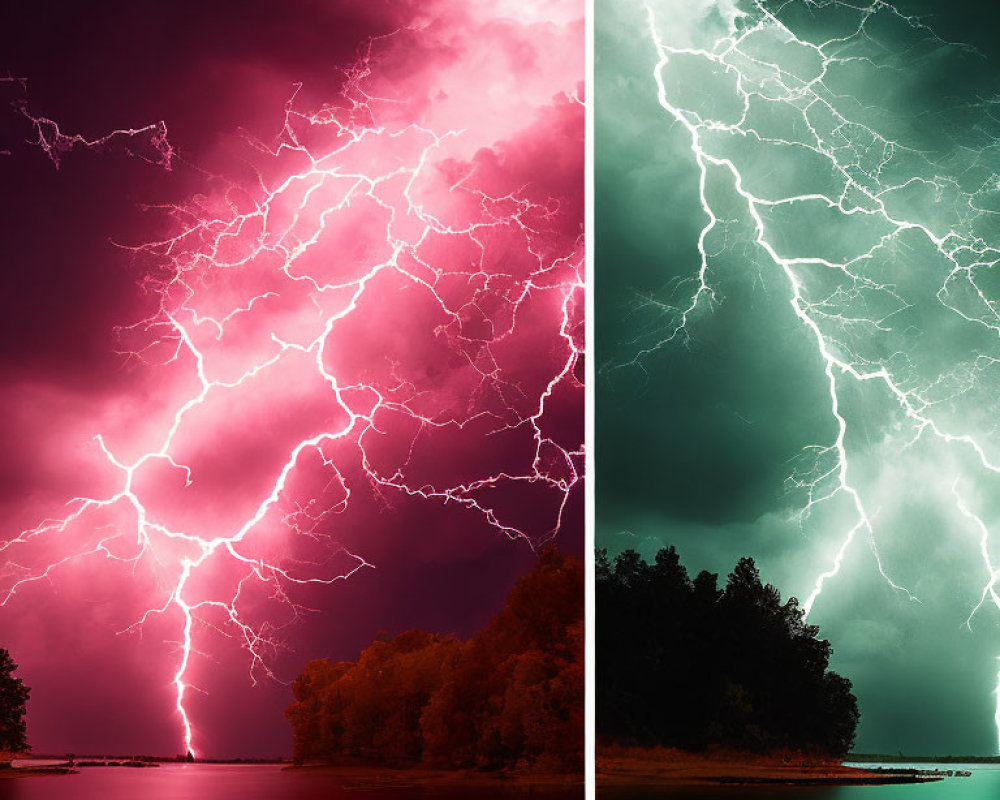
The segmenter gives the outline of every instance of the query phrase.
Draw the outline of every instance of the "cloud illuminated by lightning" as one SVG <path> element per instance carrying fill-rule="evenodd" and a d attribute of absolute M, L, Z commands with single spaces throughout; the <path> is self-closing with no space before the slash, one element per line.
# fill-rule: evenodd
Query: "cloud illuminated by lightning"
<path fill-rule="evenodd" d="M 407 29 L 371 42 L 347 73 L 342 98 L 318 109 L 303 110 L 296 91 L 287 104 L 276 144 L 253 141 L 255 179 L 240 182 L 219 180 L 188 203 L 162 209 L 172 222 L 168 236 L 129 249 L 150 271 L 144 287 L 158 299 L 154 315 L 120 329 L 121 352 L 138 369 L 157 368 L 164 377 L 148 407 L 122 414 L 122 430 L 94 432 L 95 468 L 107 492 L 70 500 L 67 512 L 0 541 L 0 605 L 7 606 L 86 557 L 155 576 L 157 599 L 125 630 L 138 630 L 153 617 L 164 616 L 178 624 L 180 645 L 173 681 L 185 747 L 195 753 L 196 733 L 186 701 L 200 634 L 218 631 L 236 639 L 250 655 L 250 677 L 266 674 L 283 625 L 248 618 L 246 596 L 262 593 L 299 616 L 296 588 L 342 580 L 373 564 L 337 542 L 336 518 L 352 504 L 373 501 L 389 508 L 395 495 L 459 509 L 503 536 L 537 545 L 556 537 L 582 477 L 583 267 L 581 221 L 563 208 L 579 206 L 579 197 L 546 195 L 531 180 L 510 184 L 519 144 L 560 124 L 583 133 L 573 65 L 524 88 L 540 95 L 513 106 L 533 116 L 484 115 L 470 103 L 465 125 L 441 126 L 464 100 L 439 93 L 428 109 L 407 95 L 406 78 L 381 77 L 378 67 L 423 31 Z M 163 122 L 89 138 L 63 133 L 57 123 L 20 107 L 54 165 L 74 148 L 102 148 L 122 140 L 130 154 L 169 170 L 176 155 Z M 470 83 L 459 61 L 449 79 Z M 509 21 L 496 35 L 517 36 Z M 583 150 L 581 135 L 566 146 Z"/>
<path fill-rule="evenodd" d="M 666 121 L 682 128 L 698 178 L 698 195 L 705 220 L 696 243 L 700 261 L 680 299 L 645 301 L 662 323 L 636 339 L 633 365 L 644 369 L 652 352 L 687 341 L 697 320 L 722 300 L 717 254 L 745 241 L 745 258 L 776 271 L 802 336 L 815 355 L 817 376 L 823 380 L 833 434 L 829 440 L 808 449 L 788 485 L 805 496 L 799 515 L 804 525 L 820 509 L 836 508 L 841 521 L 827 567 L 821 568 L 802 606 L 808 615 L 840 574 L 847 553 L 858 539 L 866 541 L 880 576 L 903 598 L 918 602 L 916 594 L 893 576 L 878 547 L 878 492 L 859 465 L 851 437 L 866 430 L 867 418 L 850 404 L 862 393 L 883 411 L 885 452 L 903 453 L 921 444 L 939 448 L 942 473 L 937 480 L 952 484 L 954 509 L 979 532 L 979 553 L 988 578 L 966 624 L 989 602 L 1000 610 L 989 528 L 962 490 L 1000 473 L 997 430 L 986 409 L 994 407 L 987 376 L 996 369 L 1000 316 L 991 275 L 1000 262 L 1000 249 L 991 235 L 998 184 L 994 140 L 960 142 L 945 157 L 931 153 L 907 140 L 917 127 L 851 93 L 849 85 L 886 85 L 886 77 L 900 71 L 900 59 L 883 33 L 888 28 L 909 45 L 902 61 L 960 45 L 946 43 L 921 21 L 880 0 L 859 5 L 838 0 L 739 4 L 721 0 L 685 7 L 670 2 L 645 4 L 648 31 L 657 55 L 652 81 Z M 960 362 L 935 363 L 927 341 L 973 337 Z M 795 14 L 807 17 L 831 34 L 815 39 L 796 33 Z M 931 273 L 936 285 L 928 298 L 915 283 Z M 1000 692 L 996 721 L 1000 735 Z"/>

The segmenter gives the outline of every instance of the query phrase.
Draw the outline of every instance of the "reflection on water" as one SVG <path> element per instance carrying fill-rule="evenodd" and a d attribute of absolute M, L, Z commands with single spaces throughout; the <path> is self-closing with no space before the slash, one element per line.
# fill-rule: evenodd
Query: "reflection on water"
<path fill-rule="evenodd" d="M 774 786 L 762 787 L 731 786 L 692 788 L 684 787 L 662 788 L 624 789 L 619 788 L 602 790 L 598 793 L 600 800 L 713 800 L 717 798 L 739 798 L 743 800 L 830 800 L 841 799 L 835 794 L 838 790 L 834 788 Z M 882 800 L 882 797 L 871 796 L 870 800 Z"/>
<path fill-rule="evenodd" d="M 1000 768 L 952 764 L 942 765 L 922 764 L 913 766 L 921 769 L 970 770 L 972 777 L 947 779 L 936 783 L 875 786 L 836 787 L 787 787 L 783 786 L 755 787 L 732 786 L 728 787 L 692 788 L 605 789 L 599 792 L 599 800 L 708 800 L 716 798 L 735 798 L 742 800 L 853 800 L 1000 800 Z M 897 768 L 909 765 L 890 765 Z"/>
<path fill-rule="evenodd" d="M 209 765 L 165 764 L 158 768 L 139 769 L 93 767 L 80 769 L 80 774 L 0 779 L 0 800 L 161 800 L 345 800 L 374 795 L 387 800 L 402 800 L 406 798 L 440 798 L 444 800 L 469 800 L 476 797 L 485 800 L 513 800 L 518 797 L 541 800 L 580 800 L 584 795 L 582 787 L 477 786 L 472 787 L 404 785 L 405 773 L 392 773 L 393 786 L 379 786 L 373 783 L 347 782 L 337 778 L 312 772 L 287 772 L 276 766 L 250 765 Z"/>

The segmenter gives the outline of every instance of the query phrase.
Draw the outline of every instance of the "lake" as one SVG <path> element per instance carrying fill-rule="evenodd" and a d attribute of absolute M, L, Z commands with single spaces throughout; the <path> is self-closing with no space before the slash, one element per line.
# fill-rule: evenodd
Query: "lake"
<path fill-rule="evenodd" d="M 784 787 L 780 786 L 754 787 L 668 788 L 634 790 L 612 789 L 599 792 L 600 800 L 652 800 L 657 797 L 666 800 L 706 800 L 717 798 L 737 798 L 744 800 L 1000 800 L 1000 767 L 953 764 L 893 764 L 884 766 L 892 768 L 967 770 L 972 772 L 972 777 L 947 779 L 935 783 L 874 786 L 838 787 Z"/>
<path fill-rule="evenodd" d="M 359 796 L 373 796 L 390 800 L 417 798 L 508 800 L 527 798 L 542 800 L 580 800 L 583 796 L 583 787 L 471 786 L 399 785 L 405 780 L 405 773 L 392 773 L 394 787 L 380 787 L 307 771 L 283 772 L 280 766 L 264 765 L 163 764 L 158 768 L 82 767 L 78 774 L 30 777 L 0 780 L 0 800 L 321 800 L 356 800 Z"/>

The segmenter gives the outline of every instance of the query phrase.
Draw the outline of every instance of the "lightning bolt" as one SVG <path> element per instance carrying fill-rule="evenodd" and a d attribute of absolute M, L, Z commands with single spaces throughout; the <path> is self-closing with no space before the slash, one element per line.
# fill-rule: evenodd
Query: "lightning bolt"
<path fill-rule="evenodd" d="M 810 447 L 787 483 L 806 497 L 798 514 L 803 525 L 820 505 L 843 503 L 851 514 L 829 566 L 819 572 L 802 606 L 807 616 L 840 572 L 847 553 L 860 538 L 866 542 L 879 575 L 902 597 L 919 603 L 914 592 L 892 577 L 879 552 L 875 515 L 852 457 L 848 436 L 856 424 L 843 399 L 866 386 L 890 411 L 892 436 L 899 434 L 901 452 L 926 439 L 987 477 L 1000 474 L 994 443 L 954 408 L 998 361 L 986 352 L 927 381 L 918 375 L 915 353 L 903 349 L 917 304 L 905 287 L 902 253 L 922 249 L 944 266 L 933 298 L 957 326 L 977 332 L 995 347 L 1000 331 L 1000 311 L 989 290 L 989 273 L 1000 261 L 1000 251 L 985 234 L 999 178 L 985 157 L 995 140 L 964 164 L 942 163 L 867 119 L 889 119 L 846 94 L 837 78 L 851 70 L 864 70 L 870 80 L 895 67 L 891 51 L 872 29 L 890 23 L 937 48 L 964 47 L 943 41 L 917 17 L 908 16 L 882 0 L 859 6 L 839 0 L 809 0 L 803 4 L 751 2 L 743 10 L 724 0 L 704 12 L 692 45 L 674 16 L 664 21 L 651 1 L 644 5 L 648 33 L 657 53 L 653 75 L 658 103 L 668 120 L 683 130 L 698 177 L 698 195 L 705 222 L 696 241 L 700 262 L 679 302 L 646 298 L 646 308 L 667 322 L 638 340 L 629 366 L 643 368 L 652 352 L 687 341 L 693 322 L 720 301 L 713 243 L 724 239 L 723 250 L 736 236 L 777 273 L 804 340 L 811 344 L 828 399 L 828 413 L 835 432 L 830 442 Z M 804 251 L 788 242 L 786 221 L 790 212 L 814 214 L 849 231 L 853 240 L 845 255 L 817 243 Z M 1000 610 L 996 585 L 998 574 L 989 554 L 989 528 L 962 497 L 956 480 L 953 496 L 957 511 L 980 532 L 979 551 L 989 578 L 966 624 L 989 601 Z M 787 11 L 817 14 L 836 12 L 838 21 L 850 20 L 839 35 L 815 42 L 799 36 L 784 20 Z M 779 177 L 765 187 L 755 166 L 785 162 L 805 191 L 794 191 Z M 697 74 L 712 90 L 685 91 Z M 996 721 L 1000 737 L 1000 686 L 998 682 Z"/>
<path fill-rule="evenodd" d="M 530 185 L 499 192 L 487 189 L 479 162 L 456 159 L 447 148 L 465 135 L 461 129 L 438 131 L 400 118 L 399 99 L 379 96 L 372 77 L 383 42 L 420 31 L 406 30 L 372 40 L 348 70 L 340 101 L 314 110 L 299 109 L 299 86 L 286 105 L 277 143 L 250 142 L 264 166 L 249 184 L 229 184 L 185 204 L 160 207 L 172 223 L 168 237 L 128 248 L 141 263 L 153 264 L 144 285 L 157 299 L 156 313 L 119 331 L 123 355 L 140 369 L 166 370 L 168 411 L 150 411 L 146 432 L 94 436 L 102 468 L 113 487 L 108 493 L 71 499 L 66 512 L 1 541 L 0 607 L 84 557 L 155 573 L 160 597 L 123 631 L 137 631 L 154 616 L 178 618 L 180 639 L 173 683 L 184 746 L 194 755 L 196 732 L 187 703 L 199 631 L 214 631 L 236 639 L 250 656 L 249 677 L 275 677 L 269 665 L 284 626 L 247 619 L 245 596 L 259 588 L 291 610 L 291 622 L 307 610 L 292 597 L 296 587 L 334 584 L 374 565 L 334 540 L 335 517 L 354 503 L 359 484 L 386 507 L 394 494 L 459 509 L 504 536 L 539 546 L 562 529 L 567 505 L 583 479 L 582 380 L 584 281 L 581 226 L 566 217 L 559 198 L 538 197 Z M 239 435 L 253 441 L 264 417 L 306 400 L 305 410 L 320 408 L 323 424 L 289 444 L 267 481 L 235 524 L 193 523 L 182 513 L 190 495 L 212 478 L 207 450 L 232 448 L 233 442 L 206 431 L 248 414 Z M 97 148 L 128 140 L 130 153 L 168 169 L 176 156 L 164 124 L 118 131 L 93 139 L 63 133 L 56 123 L 20 107 L 54 165 L 74 148 Z M 407 326 L 395 327 L 415 308 L 414 325 L 431 319 L 418 344 L 446 361 L 438 377 L 421 375 L 422 363 L 405 364 Z M 326 555 L 293 559 L 290 546 L 277 554 L 262 554 L 276 527 Z M 360 368 L 349 357 L 367 330 L 376 350 Z M 436 453 L 455 444 L 478 455 L 443 465 Z M 528 491 L 535 500 L 527 518 L 521 507 Z M 565 95 L 566 107 L 580 105 L 576 95 Z"/>

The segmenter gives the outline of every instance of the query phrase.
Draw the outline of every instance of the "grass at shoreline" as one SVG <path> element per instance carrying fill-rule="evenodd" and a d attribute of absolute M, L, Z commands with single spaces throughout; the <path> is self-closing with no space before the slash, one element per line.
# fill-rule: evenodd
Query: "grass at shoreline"
<path fill-rule="evenodd" d="M 26 768 L 10 768 L 0 769 L 0 780 L 57 775 L 73 774 L 78 771 L 73 769 L 55 767 L 47 768 L 42 768 L 28 767 Z"/>

